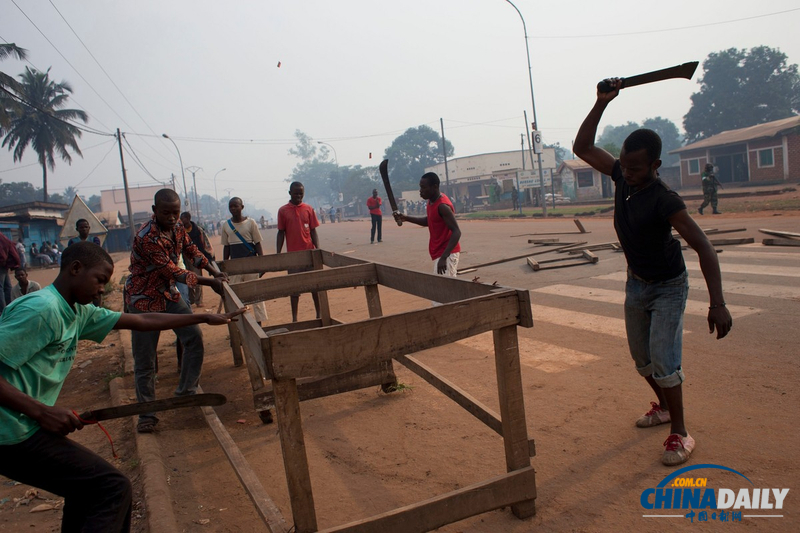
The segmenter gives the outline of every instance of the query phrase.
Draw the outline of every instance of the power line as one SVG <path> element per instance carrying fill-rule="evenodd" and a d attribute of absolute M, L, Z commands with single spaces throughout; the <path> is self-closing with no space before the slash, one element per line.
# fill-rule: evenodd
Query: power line
<path fill-rule="evenodd" d="M 3 173 L 18 170 L 29 167 L 34 166 L 41 166 L 37 161 L 36 163 L 32 163 L 24 165 L 19 165 L 6 169 L 0 170 L 0 173 Z M 84 152 L 111 142 L 109 139 L 100 143 L 82 149 Z"/>
<path fill-rule="evenodd" d="M 156 135 L 154 130 L 152 128 L 137 110 L 115 82 L 87 46 L 74 29 L 55 5 L 52 0 L 48 1 L 69 28 L 90 56 L 128 104 L 134 112 L 154 135 Z M 165 157 L 151 146 L 145 142 L 151 149 L 163 158 Z M 158 138 L 161 139 L 160 135 Z"/>
<path fill-rule="evenodd" d="M 789 13 L 791 12 L 800 11 L 799 7 L 782 11 L 723 21 L 713 22 L 679 27 L 656 29 L 646 30 L 631 32 L 627 32 L 600 34 L 553 35 L 548 35 L 530 36 L 531 39 L 566 39 L 593 38 L 625 36 L 660 33 L 678 31 L 729 24 L 739 22 Z"/>
<path fill-rule="evenodd" d="M 136 164 L 152 179 L 158 183 L 163 183 L 155 178 L 144 165 L 139 158 L 128 141 L 123 134 L 122 137 L 125 141 L 128 148 L 125 149 L 127 153 L 129 153 L 133 158 Z"/>
<path fill-rule="evenodd" d="M 75 185 L 74 186 L 77 191 L 78 186 L 79 186 L 87 180 L 104 161 L 114 148 L 116 143 L 109 141 L 105 142 L 112 142 L 111 146 L 104 156 L 102 158 L 98 164 L 88 173 L 86 177 Z"/>

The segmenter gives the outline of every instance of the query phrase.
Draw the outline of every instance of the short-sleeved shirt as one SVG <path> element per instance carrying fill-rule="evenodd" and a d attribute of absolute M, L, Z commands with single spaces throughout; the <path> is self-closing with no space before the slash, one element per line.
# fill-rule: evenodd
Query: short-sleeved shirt
<path fill-rule="evenodd" d="M 135 235 L 131 257 L 130 274 L 126 282 L 125 289 L 126 304 L 144 312 L 162 312 L 166 310 L 166 301 L 178 302 L 181 296 L 175 285 L 176 279 L 185 275 L 185 283 L 190 287 L 197 286 L 197 275 L 178 266 L 181 255 L 198 270 L 206 268 L 209 263 L 207 259 L 191 241 L 182 224 L 178 223 L 168 232 L 162 232 L 154 218 L 142 226 Z"/>
<path fill-rule="evenodd" d="M 429 252 L 432 259 L 437 259 L 441 257 L 445 250 L 449 242 L 452 232 L 439 213 L 439 206 L 445 203 L 455 214 L 455 210 L 451 201 L 445 194 L 441 193 L 439 197 L 436 201 L 427 203 L 426 212 L 429 232 L 430 236 L 429 245 Z M 461 252 L 460 243 L 458 243 L 450 253 Z"/>
<path fill-rule="evenodd" d="M 278 214 L 278 231 L 285 231 L 285 238 L 288 252 L 296 251 L 314 249 L 314 245 L 311 239 L 311 231 L 320 225 L 314 210 L 310 205 L 301 202 L 298 206 L 290 202 L 280 208 Z"/>
<path fill-rule="evenodd" d="M 76 355 L 78 340 L 102 341 L 116 324 L 122 314 L 89 304 L 70 306 L 54 286 L 50 285 L 41 290 L 14 301 L 5 309 L 0 319 L 0 374 L 13 386 L 27 395 L 48 406 L 54 405 Z M 40 427 L 37 422 L 22 413 L 0 406 L 0 445 L 16 444 L 25 440 L 35 433 Z"/>
<path fill-rule="evenodd" d="M 231 219 L 222 223 L 221 232 L 221 244 L 224 246 L 230 246 L 230 257 L 235 259 L 252 255 L 247 247 L 231 228 L 229 222 L 233 224 L 234 227 L 245 240 L 255 249 L 255 244 L 262 242 L 262 238 L 257 224 L 254 219 L 247 217 L 241 222 L 235 222 Z"/>
<path fill-rule="evenodd" d="M 382 213 L 381 209 L 382 201 L 380 197 L 372 197 L 368 198 L 366 203 L 370 214 L 382 216 Z"/>
<path fill-rule="evenodd" d="M 629 267 L 634 274 L 648 281 L 665 281 L 681 275 L 685 270 L 685 265 L 681 251 L 681 244 L 672 235 L 672 226 L 667 219 L 687 206 L 678 194 L 657 178 L 652 184 L 636 190 L 627 184 L 623 177 L 620 163 L 617 159 L 612 172 L 612 178 L 616 184 L 614 218 L 614 226 Z"/>
<path fill-rule="evenodd" d="M 12 288 L 11 293 L 11 301 L 31 293 L 41 290 L 41 287 L 39 283 L 35 281 L 29 279 L 27 289 L 25 294 L 22 293 L 22 289 L 19 283 Z"/>
<path fill-rule="evenodd" d="M 99 237 L 95 236 L 89 236 L 86 240 L 96 245 L 101 246 L 101 243 Z M 82 241 L 79 237 L 75 237 L 70 239 L 69 240 L 67 244 L 67 247 Z"/>

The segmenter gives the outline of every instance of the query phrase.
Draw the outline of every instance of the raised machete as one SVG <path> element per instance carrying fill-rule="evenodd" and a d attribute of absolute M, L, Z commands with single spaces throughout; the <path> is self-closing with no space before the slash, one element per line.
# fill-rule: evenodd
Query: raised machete
<path fill-rule="evenodd" d="M 388 160 L 383 160 L 379 166 L 380 175 L 381 175 L 387 195 L 392 211 L 393 216 L 399 213 L 398 207 L 390 184 L 388 172 Z M 395 218 L 398 226 L 402 226 L 402 221 Z"/>
<path fill-rule="evenodd" d="M 691 79 L 699 63 L 700 62 L 694 61 L 671 67 L 626 78 L 621 78 L 621 89 L 649 83 L 661 81 L 668 79 L 679 78 Z M 605 93 L 610 92 L 614 89 L 604 80 L 598 83 L 597 87 L 599 91 Z"/>

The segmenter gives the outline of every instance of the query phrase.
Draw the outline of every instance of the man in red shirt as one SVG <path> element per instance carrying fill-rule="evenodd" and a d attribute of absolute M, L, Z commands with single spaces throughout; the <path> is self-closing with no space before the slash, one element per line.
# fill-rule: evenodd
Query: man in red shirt
<path fill-rule="evenodd" d="M 411 222 L 418 225 L 428 227 L 430 235 L 429 246 L 430 256 L 434 263 L 434 273 L 452 277 L 456 277 L 459 257 L 461 232 L 456 220 L 453 204 L 448 197 L 439 191 L 440 181 L 438 175 L 431 172 L 422 176 L 420 180 L 420 197 L 427 201 L 425 217 L 411 217 L 398 212 L 394 215 L 397 220 Z"/>
<path fill-rule="evenodd" d="M 278 227 L 276 247 L 276 253 L 281 253 L 285 239 L 288 252 L 305 250 L 318 249 L 319 245 L 316 229 L 319 225 L 314 209 L 309 205 L 302 202 L 304 195 L 304 185 L 299 182 L 292 182 L 289 190 L 290 202 L 280 208 L 278 214 Z M 292 321 L 297 322 L 299 294 L 291 295 Z M 313 291 L 312 296 L 316 311 L 317 318 L 320 318 L 320 312 L 318 294 Z M 287 274 L 292 274 L 306 271 L 310 268 L 303 268 L 299 269 L 289 269 Z"/>
<path fill-rule="evenodd" d="M 172 189 L 161 189 L 154 195 L 153 218 L 142 226 L 135 235 L 131 256 L 130 274 L 125 285 L 125 304 L 129 313 L 159 312 L 174 314 L 192 314 L 192 310 L 183 299 L 175 286 L 176 281 L 187 284 L 190 289 L 199 284 L 210 286 L 217 293 L 222 294 L 222 282 L 227 280 L 227 276 L 215 269 L 204 255 L 192 242 L 179 220 L 181 205 L 179 196 Z M 139 402 L 155 400 L 155 373 L 156 353 L 160 331 L 132 331 L 132 344 L 136 397 Z M 178 387 L 174 395 L 186 395 L 195 394 L 199 381 L 204 355 L 203 335 L 198 324 L 173 329 L 184 348 Z M 140 415 L 137 430 L 141 433 L 153 432 L 158 419 L 153 413 Z M 206 269 L 214 277 L 202 277 L 176 266 L 181 255 L 198 269 Z"/>
<path fill-rule="evenodd" d="M 377 229 L 378 243 L 382 242 L 382 213 L 381 208 L 382 204 L 382 200 L 378 195 L 378 190 L 374 189 L 371 196 L 366 202 L 371 218 L 371 244 L 375 244 L 375 234 Z"/>
<path fill-rule="evenodd" d="M 9 271 L 13 271 L 20 266 L 20 259 L 16 249 L 16 245 L 4 235 L 0 232 L 0 315 L 4 309 L 10 302 L 10 298 L 11 286 L 9 276 Z M 5 289 L 7 284 L 8 290 Z"/>

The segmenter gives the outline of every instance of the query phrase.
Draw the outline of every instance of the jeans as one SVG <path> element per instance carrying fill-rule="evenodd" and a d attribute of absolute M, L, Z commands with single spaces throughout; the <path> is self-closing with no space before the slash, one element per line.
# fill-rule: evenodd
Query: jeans
<path fill-rule="evenodd" d="M 134 376 L 137 402 L 142 402 L 155 400 L 155 382 L 157 349 L 160 331 L 132 331 L 131 334 L 134 363 Z M 178 396 L 195 394 L 198 386 L 204 357 L 204 349 L 202 333 L 199 324 L 173 329 L 184 349 L 182 360 L 178 386 L 174 393 Z M 193 314 L 186 301 L 182 299 L 177 302 L 166 301 L 166 313 L 177 314 Z M 145 418 L 158 419 L 153 413 L 140 414 L 140 419 Z M 131 305 L 129 312 L 138 313 L 143 313 Z"/>
<path fill-rule="evenodd" d="M 383 241 L 382 240 L 382 215 L 371 214 L 371 242 L 374 242 L 375 238 L 376 229 L 377 227 L 377 237 L 379 242 Z"/>
<path fill-rule="evenodd" d="M 645 377 L 652 375 L 657 384 L 663 388 L 670 388 L 681 384 L 685 379 L 682 369 L 682 345 L 683 317 L 688 295 L 688 275 L 686 271 L 674 279 L 658 282 L 650 282 L 643 280 L 629 271 L 626 285 L 625 320 L 629 349 L 639 374 Z"/>
<path fill-rule="evenodd" d="M 49 491 L 65 498 L 61 531 L 65 533 L 79 532 L 110 533 L 130 532 L 131 522 L 132 496 L 131 483 L 125 475 L 92 451 L 66 437 L 40 429 L 25 441 L 16 444 L 0 446 L 0 474 L 19 482 Z"/>

